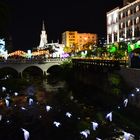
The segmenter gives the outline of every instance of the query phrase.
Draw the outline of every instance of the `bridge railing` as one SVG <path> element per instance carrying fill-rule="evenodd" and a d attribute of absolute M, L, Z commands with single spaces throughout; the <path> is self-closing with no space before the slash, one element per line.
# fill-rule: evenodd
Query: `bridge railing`
<path fill-rule="evenodd" d="M 74 59 L 76 58 L 72 59 L 73 66 L 74 65 L 78 65 L 78 64 L 82 65 L 80 64 L 87 65 L 93 65 L 97 66 L 110 67 L 127 67 L 128 63 L 126 60 L 109 60 L 95 59 L 76 59 L 78 58 Z"/>
<path fill-rule="evenodd" d="M 51 62 L 60 62 L 64 60 L 61 58 L 49 58 L 35 59 L 17 59 L 9 58 L 11 59 L 3 60 L 5 59 L 0 59 L 0 64 L 26 64 L 24 63 L 29 64 L 36 64 L 34 63 L 41 64 Z"/>

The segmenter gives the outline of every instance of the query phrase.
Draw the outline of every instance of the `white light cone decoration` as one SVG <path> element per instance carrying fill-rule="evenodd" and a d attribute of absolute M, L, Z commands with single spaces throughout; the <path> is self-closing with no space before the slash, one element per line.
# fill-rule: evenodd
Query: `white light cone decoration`
<path fill-rule="evenodd" d="M 140 90 L 139 88 L 136 88 L 136 92 L 139 92 Z"/>
<path fill-rule="evenodd" d="M 124 131 L 123 130 L 124 135 L 124 139 L 126 140 L 130 140 L 131 137 L 131 139 L 134 138 L 134 135 L 131 134 Z"/>
<path fill-rule="evenodd" d="M 106 119 L 109 119 L 109 121 L 112 121 L 112 112 L 111 112 L 106 115 Z"/>
<path fill-rule="evenodd" d="M 128 99 L 125 99 L 124 102 L 124 107 L 127 107 L 128 101 Z"/>
<path fill-rule="evenodd" d="M 72 114 L 68 112 L 66 112 L 66 116 L 69 118 L 71 118 Z"/>
<path fill-rule="evenodd" d="M 131 96 L 134 97 L 136 95 L 132 93 Z"/>
<path fill-rule="evenodd" d="M 9 100 L 5 99 L 6 108 L 7 107 L 9 107 Z"/>
<path fill-rule="evenodd" d="M 21 128 L 24 133 L 24 140 L 28 140 L 30 136 L 30 133 L 26 130 L 22 128 Z"/>
<path fill-rule="evenodd" d="M 13 94 L 16 96 L 18 96 L 18 93 L 16 92 Z"/>
<path fill-rule="evenodd" d="M 26 108 L 25 107 L 21 107 L 22 110 L 26 110 Z"/>
<path fill-rule="evenodd" d="M 2 92 L 5 92 L 6 90 L 6 88 L 4 87 L 2 87 Z"/>
<path fill-rule="evenodd" d="M 59 122 L 58 122 L 54 121 L 53 124 L 57 127 L 58 127 L 62 124 Z"/>
<path fill-rule="evenodd" d="M 0 115 L 0 122 L 2 119 L 2 115 Z"/>
<path fill-rule="evenodd" d="M 31 98 L 29 98 L 29 105 L 32 105 L 33 103 L 33 99 Z"/>
<path fill-rule="evenodd" d="M 49 112 L 50 111 L 52 107 L 47 105 L 46 107 L 46 111 Z"/>
<path fill-rule="evenodd" d="M 98 123 L 94 122 L 90 122 L 92 123 L 93 130 L 95 131 L 98 127 Z"/>
<path fill-rule="evenodd" d="M 80 134 L 86 137 L 84 138 L 87 138 L 90 133 L 90 131 L 88 130 L 83 130 L 85 131 L 81 131 Z"/>
<path fill-rule="evenodd" d="M 96 138 L 96 140 L 102 140 L 100 138 Z"/>

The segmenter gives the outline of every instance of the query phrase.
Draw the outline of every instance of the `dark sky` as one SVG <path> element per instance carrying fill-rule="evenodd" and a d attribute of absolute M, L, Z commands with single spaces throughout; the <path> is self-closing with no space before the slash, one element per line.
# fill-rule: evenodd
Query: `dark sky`
<path fill-rule="evenodd" d="M 122 4 L 122 0 L 66 0 L 64 1 L 58 0 L 6 0 L 5 1 L 8 5 L 10 8 L 10 14 L 9 33 L 11 34 L 13 41 L 13 47 L 16 49 L 21 49 L 23 50 L 30 49 L 39 45 L 41 29 L 42 27 L 42 21 L 44 20 L 49 42 L 51 42 L 51 40 L 57 41 L 57 39 L 61 39 L 61 33 L 67 30 L 76 30 L 79 32 L 85 32 L 96 33 L 100 36 L 105 36 L 106 32 L 106 12 Z"/>

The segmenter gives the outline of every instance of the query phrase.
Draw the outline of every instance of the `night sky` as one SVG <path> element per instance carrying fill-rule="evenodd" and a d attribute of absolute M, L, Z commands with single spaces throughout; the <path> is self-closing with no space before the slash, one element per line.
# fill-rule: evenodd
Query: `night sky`
<path fill-rule="evenodd" d="M 122 2 L 122 0 L 67 0 L 63 1 L 59 0 L 53 1 L 55 0 L 21 0 L 23 1 L 17 0 L 3 0 L 8 6 L 10 10 L 9 19 L 7 29 L 9 34 L 12 36 L 13 44 L 14 49 L 19 49 L 23 50 L 32 49 L 33 47 L 37 47 L 39 45 L 41 29 L 42 29 L 42 22 L 44 19 L 47 35 L 48 33 L 48 41 L 51 42 L 52 40 L 55 42 L 59 39 L 61 43 L 61 33 L 67 30 L 76 30 L 79 32 L 83 32 L 96 33 L 100 36 L 102 37 L 106 36 L 106 12 L 109 11 L 118 6 L 121 6 Z"/>

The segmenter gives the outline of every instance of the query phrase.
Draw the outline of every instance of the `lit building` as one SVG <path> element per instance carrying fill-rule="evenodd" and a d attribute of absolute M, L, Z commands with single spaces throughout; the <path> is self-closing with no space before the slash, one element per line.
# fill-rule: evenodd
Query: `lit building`
<path fill-rule="evenodd" d="M 96 44 L 97 42 L 97 34 L 87 33 L 79 33 L 76 31 L 67 31 L 63 33 L 62 36 L 62 44 L 63 44 L 68 47 L 71 47 L 75 44 L 77 44 L 79 47 L 84 45 L 88 43 L 92 43 Z"/>
<path fill-rule="evenodd" d="M 42 29 L 40 37 L 40 43 L 38 47 L 37 46 L 37 50 L 41 51 L 46 50 L 51 50 L 49 52 L 49 56 L 47 51 L 47 58 L 48 56 L 53 57 L 62 57 L 62 56 L 64 53 L 63 48 L 64 50 L 64 44 L 59 44 L 58 42 L 56 43 L 55 43 L 51 42 L 53 43 L 48 43 L 47 36 L 44 23 L 43 21 Z"/>
<path fill-rule="evenodd" d="M 72 44 L 77 44 L 78 42 L 78 32 L 76 31 L 67 31 L 63 33 L 62 36 L 62 44 L 63 44 L 68 47 L 70 47 L 74 45 Z"/>
<path fill-rule="evenodd" d="M 140 38 L 140 0 L 124 0 L 124 2 L 125 6 L 121 8 L 118 7 L 112 10 L 107 13 L 107 44 L 124 41 L 139 40 Z M 134 2 L 131 2 L 132 1 Z"/>
<path fill-rule="evenodd" d="M 38 47 L 39 48 L 41 48 L 46 47 L 44 46 L 48 43 L 47 38 L 47 34 L 46 34 L 44 22 L 43 22 L 41 35 L 40 36 L 40 43 Z"/>

